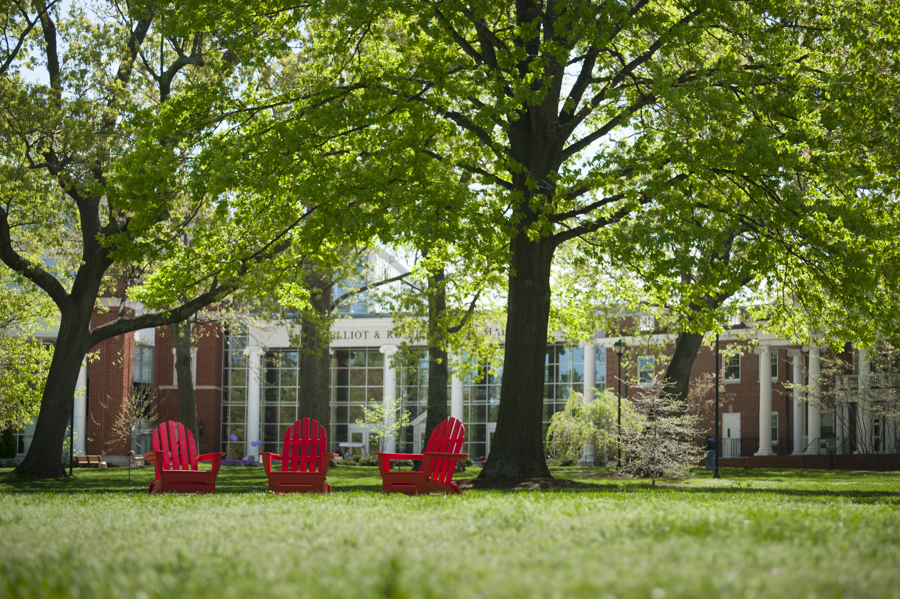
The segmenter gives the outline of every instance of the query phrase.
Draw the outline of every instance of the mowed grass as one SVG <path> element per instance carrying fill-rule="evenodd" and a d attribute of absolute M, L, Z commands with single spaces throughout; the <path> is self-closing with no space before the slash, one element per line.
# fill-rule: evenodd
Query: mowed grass
<path fill-rule="evenodd" d="M 335 490 L 331 496 L 266 494 L 265 474 L 258 468 L 222 468 L 216 495 L 146 496 L 152 469 L 133 470 L 129 486 L 127 469 L 78 470 L 73 480 L 43 482 L 0 476 L 0 588 L 6 597 L 333 597 L 337 598 L 576 597 L 900 597 L 900 475 L 827 471 L 724 470 L 722 480 L 712 480 L 706 471 L 696 470 L 684 486 L 651 487 L 648 481 L 595 478 L 588 489 L 573 491 L 468 491 L 459 497 L 382 495 L 376 468 L 338 467 L 328 473 Z M 555 471 L 556 476 L 579 477 L 584 469 Z M 478 468 L 456 476 L 473 477 Z"/>

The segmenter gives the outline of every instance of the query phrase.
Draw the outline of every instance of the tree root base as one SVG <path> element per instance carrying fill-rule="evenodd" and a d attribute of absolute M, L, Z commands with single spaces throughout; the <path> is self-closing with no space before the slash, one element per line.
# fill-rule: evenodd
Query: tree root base
<path fill-rule="evenodd" d="M 521 491 L 551 489 L 561 489 L 594 488 L 594 485 L 579 482 L 567 479 L 559 479 L 547 477 L 540 478 L 500 479 L 464 479 L 455 481 L 462 490 L 504 490 Z"/>

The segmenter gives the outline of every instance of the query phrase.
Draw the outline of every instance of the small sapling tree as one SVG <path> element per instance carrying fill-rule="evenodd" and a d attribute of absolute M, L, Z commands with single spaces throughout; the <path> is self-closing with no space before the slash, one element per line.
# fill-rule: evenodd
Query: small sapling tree
<path fill-rule="evenodd" d="M 623 449 L 627 458 L 619 469 L 624 472 L 650 478 L 654 486 L 657 478 L 683 476 L 701 459 L 704 450 L 698 443 L 698 417 L 686 410 L 685 401 L 664 390 L 664 381 L 657 377 L 650 386 L 639 388 L 631 400 L 635 413 L 636 426 L 622 431 Z"/>
<path fill-rule="evenodd" d="M 395 399 L 386 398 L 381 402 L 375 403 L 364 409 L 362 418 L 356 420 L 356 423 L 367 427 L 378 443 L 379 451 L 384 451 L 387 439 L 396 437 L 399 431 L 409 425 L 410 419 L 410 412 L 405 409 L 400 409 Z"/>
<path fill-rule="evenodd" d="M 129 466 L 129 484 L 131 480 L 131 451 L 136 439 L 140 440 L 151 432 L 158 419 L 159 404 L 156 400 L 154 393 L 145 387 L 138 387 L 121 399 L 119 403 L 114 405 L 115 415 L 109 426 L 110 433 L 105 443 L 106 447 L 111 450 L 126 444 Z M 141 452 L 149 451 L 150 447 L 139 441 L 138 445 Z M 101 404 L 108 412 L 111 408 L 110 404 Z"/>

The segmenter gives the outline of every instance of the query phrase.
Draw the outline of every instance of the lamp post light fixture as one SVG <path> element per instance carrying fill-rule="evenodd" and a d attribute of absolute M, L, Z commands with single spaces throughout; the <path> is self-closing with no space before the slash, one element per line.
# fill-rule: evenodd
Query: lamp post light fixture
<path fill-rule="evenodd" d="M 621 370 L 622 372 L 621 362 L 626 350 L 626 343 L 620 339 L 612 345 L 618 358 L 618 394 L 617 414 L 618 420 L 617 445 L 617 469 L 619 469 L 621 462 Z"/>
<path fill-rule="evenodd" d="M 719 346 L 719 335 L 717 332 L 715 340 L 715 423 L 714 427 L 715 443 L 714 471 L 713 478 L 720 479 L 719 468 L 719 455 L 723 445 L 720 433 L 719 420 L 720 420 L 719 405 L 719 373 L 720 369 Z"/>

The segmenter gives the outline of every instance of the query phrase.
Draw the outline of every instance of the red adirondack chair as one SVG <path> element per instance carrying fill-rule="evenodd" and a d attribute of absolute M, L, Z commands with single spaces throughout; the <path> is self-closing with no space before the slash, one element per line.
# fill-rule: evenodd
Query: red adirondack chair
<path fill-rule="evenodd" d="M 398 492 L 410 495 L 427 494 L 432 491 L 456 494 L 461 492 L 458 486 L 452 482 L 456 461 L 467 458 L 468 454 L 459 452 L 465 440 L 465 428 L 459 420 L 451 417 L 445 420 L 433 430 L 423 454 L 375 453 L 379 458 L 379 467 L 383 482 L 383 492 L 388 493 Z M 419 471 L 391 471 L 391 460 L 409 460 L 422 462 Z"/>
<path fill-rule="evenodd" d="M 331 461 L 337 454 L 326 452 L 327 438 L 324 426 L 309 418 L 296 421 L 285 433 L 281 455 L 269 452 L 260 453 L 268 480 L 268 490 L 275 492 L 311 492 L 330 493 L 332 489 L 330 483 L 326 482 L 326 474 Z M 272 470 L 272 460 L 281 461 L 281 470 Z"/>
<path fill-rule="evenodd" d="M 181 423 L 169 421 L 160 424 L 152 433 L 152 451 L 144 454 L 144 459 L 155 462 L 156 481 L 149 486 L 148 493 L 160 493 L 171 490 L 178 491 L 190 491 L 215 493 L 216 479 L 224 453 L 220 452 L 197 455 L 195 442 L 192 433 Z M 203 461 L 212 461 L 211 471 L 200 471 L 197 463 Z"/>

